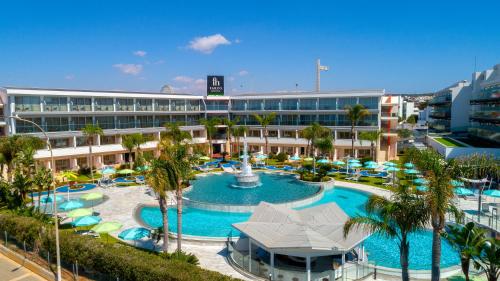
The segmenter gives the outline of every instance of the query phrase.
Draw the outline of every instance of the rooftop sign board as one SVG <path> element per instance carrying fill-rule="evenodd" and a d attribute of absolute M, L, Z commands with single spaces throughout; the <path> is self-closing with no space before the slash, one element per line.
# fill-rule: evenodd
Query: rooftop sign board
<path fill-rule="evenodd" d="M 207 96 L 223 96 L 224 94 L 224 76 L 208 75 L 207 78 Z"/>

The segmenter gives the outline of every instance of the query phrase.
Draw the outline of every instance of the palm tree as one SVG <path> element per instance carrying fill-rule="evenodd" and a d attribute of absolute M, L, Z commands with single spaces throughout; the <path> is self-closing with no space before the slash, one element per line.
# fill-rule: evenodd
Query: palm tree
<path fill-rule="evenodd" d="M 76 180 L 78 176 L 76 172 L 68 170 L 66 170 L 59 174 L 59 176 L 64 180 L 65 178 L 68 182 L 68 183 L 70 190 L 72 186 L 74 181 Z"/>
<path fill-rule="evenodd" d="M 310 155 L 310 148 L 311 142 L 313 138 L 314 133 L 311 126 L 309 126 L 300 131 L 300 135 L 302 139 L 303 138 L 307 140 L 306 153 L 305 153 L 308 158 Z"/>
<path fill-rule="evenodd" d="M 223 124 L 226 125 L 227 129 L 227 146 L 229 150 L 230 151 L 227 151 L 231 157 L 231 137 L 233 132 L 233 128 L 239 123 L 240 119 L 237 117 L 233 120 L 228 119 L 230 118 L 224 118 L 222 121 Z"/>
<path fill-rule="evenodd" d="M 354 147 L 355 133 L 354 128 L 357 124 L 359 121 L 363 120 L 366 116 L 370 115 L 370 113 L 364 106 L 360 104 L 357 104 L 353 106 L 346 106 L 345 108 L 347 111 L 347 115 L 349 119 L 351 122 L 351 133 L 352 147 L 352 151 L 353 157 L 355 155 L 354 151 Z"/>
<path fill-rule="evenodd" d="M 469 281 L 469 272 L 470 262 L 473 256 L 477 254 L 477 247 L 483 240 L 486 236 L 486 231 L 482 229 L 475 226 L 474 222 L 468 222 L 465 226 L 461 225 L 456 226 L 452 225 L 449 226 L 449 230 L 442 235 L 449 241 L 451 245 L 459 251 L 461 263 L 462 270 L 465 277 L 465 281 Z"/>
<path fill-rule="evenodd" d="M 14 170 L 16 162 L 20 164 L 26 164 L 29 168 L 34 162 L 33 157 L 36 152 L 36 150 L 41 149 L 45 146 L 45 142 L 39 138 L 30 136 L 13 135 L 15 136 L 0 137 L 0 153 L 2 162 L 2 174 L 3 172 L 3 165 L 6 165 L 7 169 L 7 178 L 8 182 L 12 182 L 12 173 Z"/>
<path fill-rule="evenodd" d="M 246 134 L 248 131 L 248 127 L 244 126 L 236 126 L 238 127 L 233 127 L 232 132 L 234 138 L 235 138 L 237 145 L 238 151 L 238 155 L 242 154 L 241 153 L 240 138 L 245 136 L 245 132 Z"/>
<path fill-rule="evenodd" d="M 27 197 L 28 192 L 32 189 L 33 182 L 29 176 L 24 174 L 19 170 L 15 170 L 14 178 L 12 184 L 12 189 L 19 195 L 23 202 L 25 202 Z"/>
<path fill-rule="evenodd" d="M 142 134 L 140 133 L 133 133 L 135 134 L 126 135 L 122 136 L 122 146 L 128 150 L 129 154 L 129 165 L 131 170 L 132 168 L 132 153 L 135 148 L 137 150 L 137 154 L 136 159 L 140 156 L 141 151 L 140 146 L 150 140 Z"/>
<path fill-rule="evenodd" d="M 39 167 L 41 168 L 37 169 L 33 179 L 33 185 L 37 187 L 38 201 L 38 211 L 40 208 L 40 202 L 42 191 L 43 193 L 46 189 L 47 190 L 49 194 L 47 195 L 50 195 L 50 188 L 52 184 L 52 173 L 48 169 L 44 167 Z"/>
<path fill-rule="evenodd" d="M 103 134 L 103 130 L 99 125 L 87 124 L 82 130 L 83 135 L 86 137 L 86 141 L 89 147 L 89 155 L 88 159 L 89 163 L 89 167 L 91 172 L 91 178 L 92 182 L 94 181 L 93 168 L 92 147 L 94 140 L 95 137 L 104 135 Z"/>
<path fill-rule="evenodd" d="M 437 152 L 431 149 L 427 149 L 418 152 L 418 156 L 414 160 L 417 167 L 422 170 L 429 180 L 429 191 L 424 194 L 424 198 L 430 215 L 430 223 L 433 229 L 432 254 L 431 281 L 439 281 L 440 277 L 441 243 L 441 234 L 443 233 L 446 222 L 446 214 L 450 212 L 454 214 L 458 221 L 461 219 L 462 214 L 454 205 L 452 201 L 454 197 L 453 189 L 450 183 L 452 176 L 456 170 L 455 161 L 447 161 Z"/>
<path fill-rule="evenodd" d="M 361 141 L 365 140 L 370 141 L 371 145 L 371 154 L 373 161 L 377 161 L 377 157 L 376 153 L 377 149 L 377 144 L 382 133 L 382 132 L 378 130 L 376 131 L 369 131 L 361 132 L 359 136 L 359 137 Z"/>
<path fill-rule="evenodd" d="M 267 156 L 268 152 L 268 137 L 269 133 L 267 127 L 273 122 L 276 117 L 276 113 L 274 112 L 271 113 L 267 115 L 265 115 L 259 116 L 261 115 L 255 114 L 253 115 L 264 131 L 265 145 L 265 153 Z"/>
<path fill-rule="evenodd" d="M 177 180 L 177 174 L 175 164 L 171 162 L 158 159 L 152 160 L 150 172 L 146 176 L 146 180 L 148 184 L 157 195 L 159 204 L 160 210 L 162 214 L 163 234 L 163 245 L 162 250 L 167 253 L 168 249 L 168 236 L 169 232 L 168 228 L 168 195 L 168 191 L 176 190 Z"/>
<path fill-rule="evenodd" d="M 376 195 L 372 195 L 365 206 L 367 214 L 366 216 L 356 216 L 349 219 L 344 226 L 344 236 L 347 236 L 350 231 L 356 228 L 362 227 L 365 231 L 393 238 L 397 238 L 399 242 L 400 256 L 400 262 L 402 270 L 402 281 L 409 281 L 409 255 L 410 245 L 408 239 L 408 234 L 424 229 L 428 220 L 428 214 L 425 202 L 409 191 L 410 189 L 405 186 L 400 186 L 395 190 L 390 199 Z"/>
<path fill-rule="evenodd" d="M 177 205 L 177 251 L 181 251 L 182 235 L 182 212 L 183 200 L 182 196 L 184 185 L 184 183 L 187 183 L 192 171 L 191 166 L 195 159 L 188 154 L 188 145 L 177 144 L 179 145 L 172 145 L 165 147 L 161 156 L 159 157 L 164 161 L 169 163 L 176 169 L 172 173 L 176 180 L 175 191 L 176 189 Z"/>
<path fill-rule="evenodd" d="M 212 141 L 215 134 L 217 130 L 216 126 L 220 124 L 220 122 L 219 118 L 213 117 L 212 118 L 206 119 L 200 119 L 200 124 L 204 125 L 209 143 L 209 157 L 212 157 L 212 149 L 213 149 L 212 145 Z"/>
<path fill-rule="evenodd" d="M 175 144 L 179 144 L 187 140 L 191 140 L 192 138 L 191 134 L 187 131 L 183 131 L 180 129 L 181 123 L 177 122 L 173 122 L 171 123 L 167 123 L 164 125 L 167 131 L 163 134 L 162 138 L 166 138 L 170 140 L 171 142 Z"/>
<path fill-rule="evenodd" d="M 322 137 L 315 140 L 314 147 L 319 150 L 319 151 L 322 155 L 326 155 L 332 152 L 334 148 L 333 141 L 333 137 L 329 134 L 328 136 Z"/>
<path fill-rule="evenodd" d="M 487 238 L 480 242 L 478 246 L 478 250 L 476 254 L 472 256 L 474 263 L 474 267 L 477 269 L 482 269 L 486 274 L 488 281 L 497 281 L 500 274 L 500 240 L 495 238 Z"/>

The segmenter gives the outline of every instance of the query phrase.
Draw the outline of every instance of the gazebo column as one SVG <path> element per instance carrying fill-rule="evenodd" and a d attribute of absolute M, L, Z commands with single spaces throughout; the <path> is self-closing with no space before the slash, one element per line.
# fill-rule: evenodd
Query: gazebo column
<path fill-rule="evenodd" d="M 249 261 L 248 270 L 251 274 L 251 270 L 252 256 L 252 242 L 250 237 L 249 239 Z"/>
<path fill-rule="evenodd" d="M 346 280 L 345 277 L 345 252 L 342 251 L 341 254 L 342 263 L 341 268 L 342 279 L 343 281 Z"/>
<path fill-rule="evenodd" d="M 307 256 L 306 259 L 306 270 L 307 281 L 311 281 L 311 260 L 310 256 Z"/>
<path fill-rule="evenodd" d="M 270 254 L 271 271 L 271 273 L 272 280 L 275 280 L 275 273 L 274 268 L 275 256 L 274 252 L 271 251 Z"/>

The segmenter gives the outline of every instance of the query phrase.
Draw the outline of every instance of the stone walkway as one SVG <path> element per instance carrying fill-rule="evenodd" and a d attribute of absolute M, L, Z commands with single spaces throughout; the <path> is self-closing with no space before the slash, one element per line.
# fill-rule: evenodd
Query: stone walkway
<path fill-rule="evenodd" d="M 121 230 L 141 226 L 134 218 L 135 207 L 139 204 L 150 204 L 157 205 L 158 203 L 154 196 L 150 195 L 145 186 L 133 186 L 129 187 L 117 187 L 105 189 L 101 188 L 94 189 L 90 192 L 103 192 L 109 199 L 105 202 L 94 207 L 94 211 L 99 212 L 103 221 L 116 221 L 124 224 Z M 245 280 L 251 280 L 238 272 L 231 266 L 227 262 L 225 258 L 226 255 L 225 246 L 221 245 L 204 245 L 187 241 L 183 241 L 183 250 L 194 254 L 198 257 L 201 267 L 216 271 L 228 275 Z M 370 186 L 355 183 L 339 182 L 338 185 L 384 196 L 389 196 L 390 192 L 386 190 Z M 151 249 L 153 248 L 153 243 L 149 238 L 136 242 L 136 246 Z M 176 247 L 175 239 L 170 241 L 169 251 L 174 251 Z M 116 237 L 120 231 L 110 234 Z M 161 243 L 155 249 L 161 249 Z M 128 242 L 133 245 L 135 242 Z"/>
<path fill-rule="evenodd" d="M 0 255 L 0 280 L 11 281 L 45 281 L 45 279 L 37 275 L 24 267 L 1 254 Z"/>

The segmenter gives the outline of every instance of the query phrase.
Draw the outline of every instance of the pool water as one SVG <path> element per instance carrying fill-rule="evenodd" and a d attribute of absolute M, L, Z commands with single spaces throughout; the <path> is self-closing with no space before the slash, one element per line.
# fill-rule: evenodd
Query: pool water
<path fill-rule="evenodd" d="M 57 193 L 68 193 L 68 188 L 70 193 L 85 191 L 87 191 L 93 189 L 97 187 L 97 185 L 95 184 L 85 183 L 87 184 L 77 184 L 82 186 L 82 188 L 73 189 L 69 189 L 69 185 L 67 185 L 61 186 L 56 188 Z M 39 193 L 42 195 L 47 195 L 48 193 L 48 191 L 44 191 Z M 39 192 L 34 192 L 32 196 L 37 197 Z M 50 193 L 52 194 L 53 192 L 51 191 Z M 32 195 L 30 194 L 29 194 L 30 196 Z"/>
<path fill-rule="evenodd" d="M 294 175 L 283 175 L 262 173 L 258 173 L 260 179 L 261 185 L 255 188 L 243 189 L 233 187 L 236 183 L 235 175 L 225 173 L 220 175 L 208 175 L 204 177 L 199 177 L 192 182 L 193 187 L 191 191 L 186 192 L 184 195 L 191 200 L 196 201 L 215 204 L 240 205 L 257 205 L 262 201 L 273 203 L 281 203 L 293 201 L 309 197 L 320 191 L 320 187 L 316 185 L 312 185 L 297 181 Z"/>
<path fill-rule="evenodd" d="M 183 212 L 183 233 L 186 235 L 225 238 L 229 235 L 238 236 L 240 233 L 230 225 L 234 223 L 246 221 L 250 217 L 251 213 L 234 213 L 213 211 L 184 207 Z M 317 202 L 300 208 L 306 208 L 327 203 L 334 202 L 346 212 L 350 216 L 361 215 L 365 214 L 364 206 L 369 197 L 368 193 L 347 188 L 335 187 L 333 190 L 325 191 L 323 198 Z M 365 240 L 365 248 L 369 256 L 369 260 L 374 262 L 379 266 L 395 268 L 400 268 L 399 250 L 397 240 L 376 235 L 373 235 Z M 430 230 L 410 235 L 410 269 L 430 269 L 431 261 L 431 256 L 432 234 Z M 146 207 L 141 209 L 140 216 L 143 222 L 152 227 L 160 227 L 162 224 L 161 217 L 161 213 L 158 207 Z M 442 250 L 441 265 L 443 268 L 459 264 L 460 262 L 458 254 L 447 241 L 442 240 Z M 171 207 L 168 211 L 169 225 L 169 230 L 172 232 L 177 232 L 176 209 Z"/>

